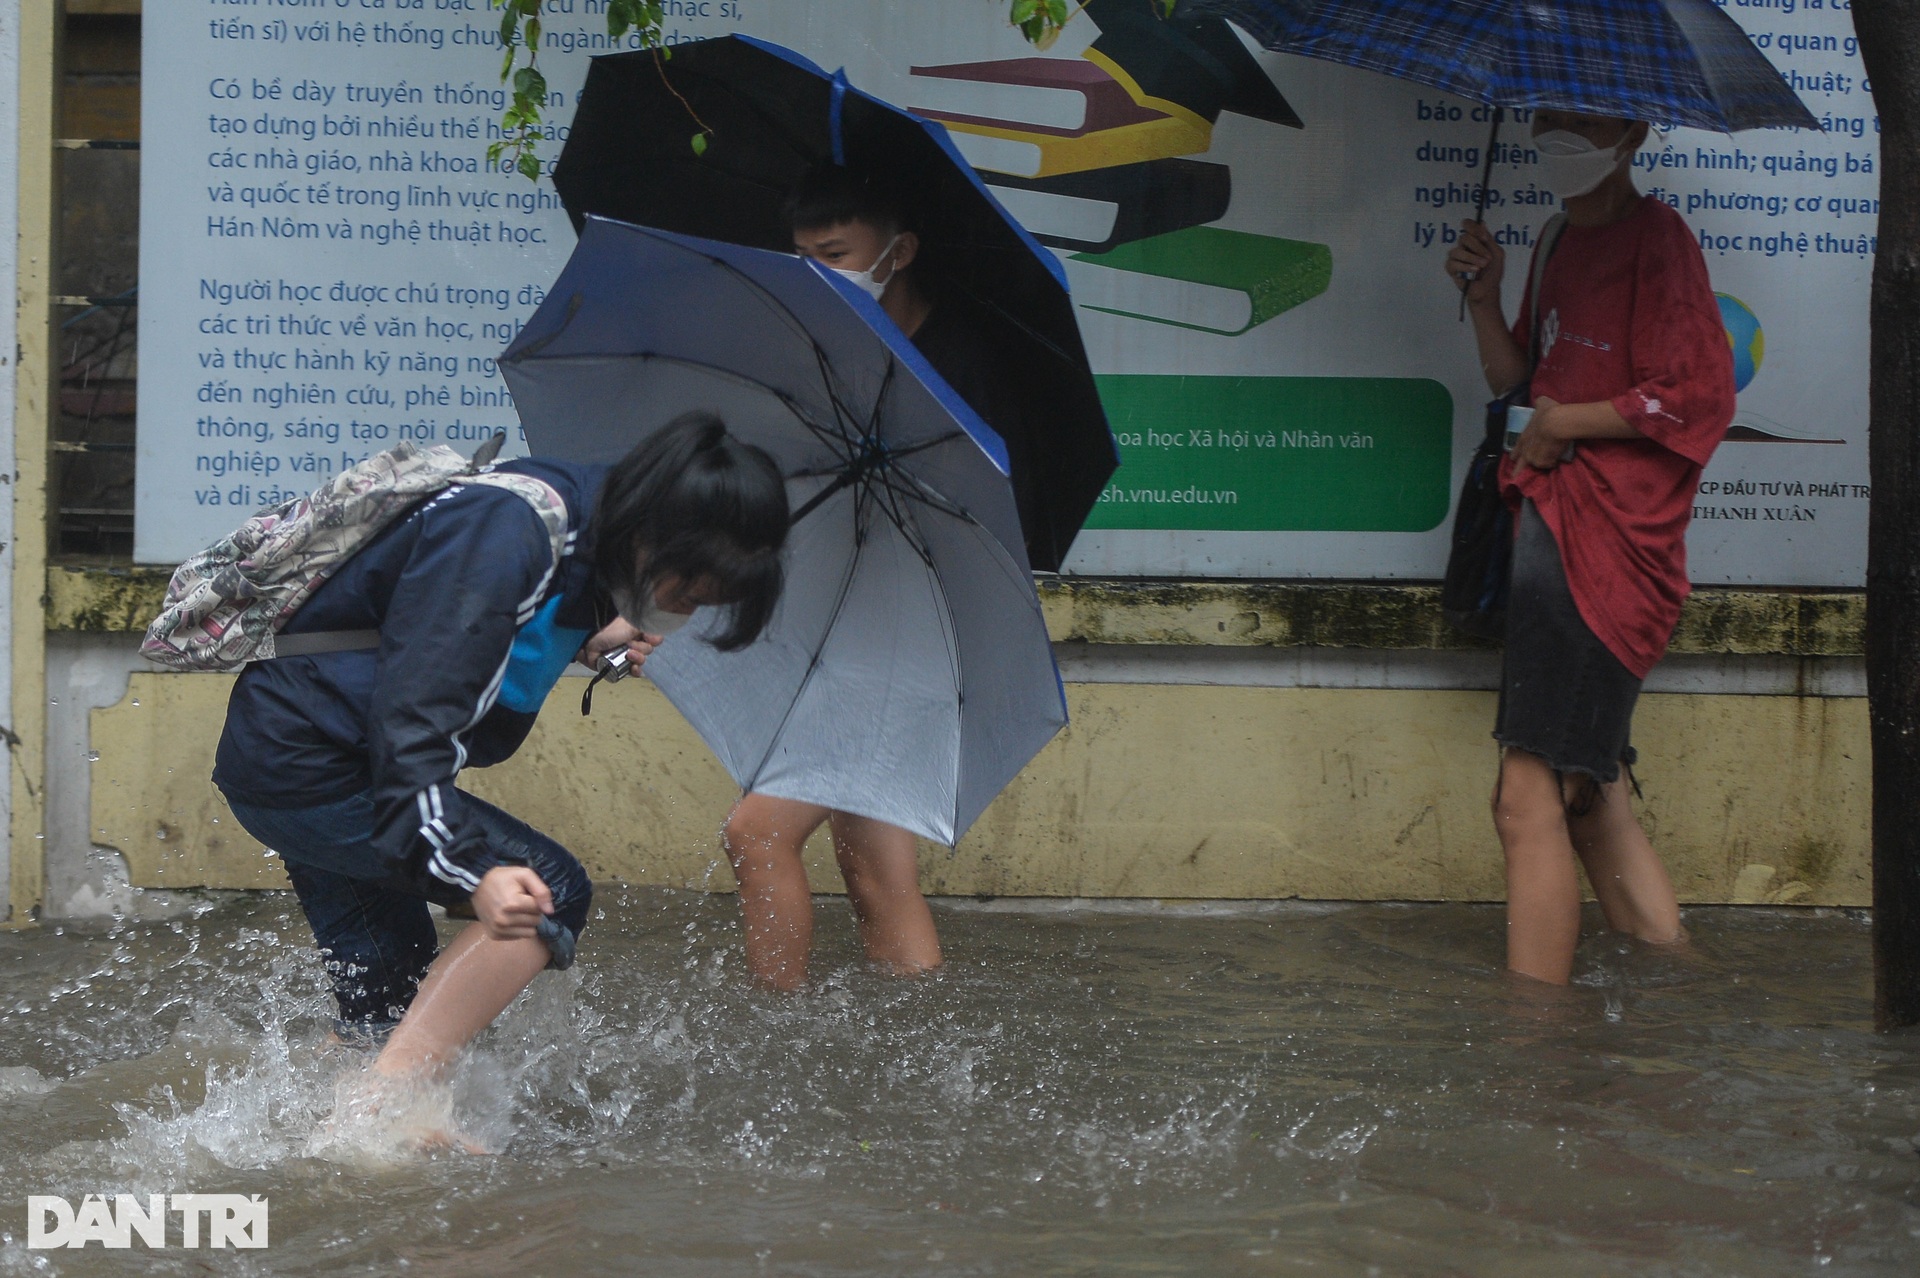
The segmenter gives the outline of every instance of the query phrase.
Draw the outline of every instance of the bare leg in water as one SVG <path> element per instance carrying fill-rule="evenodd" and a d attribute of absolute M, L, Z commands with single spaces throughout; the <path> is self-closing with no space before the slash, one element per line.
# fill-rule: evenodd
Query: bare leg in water
<path fill-rule="evenodd" d="M 918 886 L 917 839 L 910 831 L 884 822 L 836 811 L 831 819 L 837 861 L 842 872 L 867 958 L 886 967 L 896 975 L 916 975 L 939 967 L 942 961 L 937 931 L 927 903 Z"/>
<path fill-rule="evenodd" d="M 464 1048 L 503 1011 L 548 963 L 552 953 L 534 931 L 541 916 L 553 911 L 551 895 L 536 873 L 523 866 L 501 866 L 487 872 L 472 900 L 479 922 L 467 928 L 434 960 L 419 991 L 374 1064 L 374 1072 L 389 1077 L 439 1077 L 447 1071 Z"/>
<path fill-rule="evenodd" d="M 1492 809 L 1506 860 L 1508 968 L 1516 972 L 1551 984 L 1567 984 L 1579 935 L 1580 899 L 1577 864 L 1585 864 L 1609 926 L 1651 943 L 1672 943 L 1683 938 L 1675 896 L 1668 876 L 1632 812 L 1625 777 L 1601 787 L 1599 797 L 1583 816 L 1569 816 L 1568 805 L 1577 778 L 1564 783 L 1542 757 L 1516 749 L 1506 750 Z"/>
<path fill-rule="evenodd" d="M 936 968 L 941 960 L 937 933 L 917 880 L 917 851 L 913 834 L 896 826 L 802 802 L 749 793 L 736 807 L 725 826 L 724 843 L 739 885 L 749 969 L 756 979 L 788 991 L 804 984 L 813 931 L 813 909 L 801 849 L 822 821 L 832 820 L 836 851 L 868 958 L 906 976 Z"/>
<path fill-rule="evenodd" d="M 1568 825 L 1574 849 L 1581 860 L 1609 927 L 1651 944 L 1674 944 L 1686 940 L 1671 879 L 1632 810 L 1630 781 L 1624 776 L 1598 788 L 1598 797 L 1583 814 L 1569 812 Z"/>
<path fill-rule="evenodd" d="M 419 1103 L 433 1096 L 464 1050 L 548 964 L 552 953 L 535 932 L 540 917 L 553 909 L 550 892 L 536 873 L 524 866 L 503 866 L 487 872 L 472 900 L 478 921 L 464 929 L 435 959 L 410 1006 L 374 1062 L 370 1074 L 345 1081 L 330 1127 L 334 1133 L 369 1120 L 403 1145 L 419 1149 L 459 1148 L 471 1153 L 489 1152 L 451 1126 L 445 1109 Z"/>
<path fill-rule="evenodd" d="M 548 963 L 552 954 L 545 943 L 537 939 L 495 940 L 480 923 L 464 928 L 435 960 L 410 1007 L 374 1063 L 374 1072 L 390 1077 L 437 1077 L 443 1075 L 469 1043 L 483 1031 Z"/>

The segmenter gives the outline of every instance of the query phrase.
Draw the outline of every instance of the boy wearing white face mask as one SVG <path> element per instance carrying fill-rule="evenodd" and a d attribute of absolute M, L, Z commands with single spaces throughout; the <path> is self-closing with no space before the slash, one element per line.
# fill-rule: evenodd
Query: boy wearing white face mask
<path fill-rule="evenodd" d="M 1007 445 L 1023 526 L 1028 526 L 1030 468 L 1026 454 L 1030 432 L 1022 426 L 1027 398 L 1013 393 L 1013 382 L 1029 362 L 994 337 L 998 329 L 971 300 L 953 290 L 943 290 L 926 275 L 926 245 L 911 223 L 904 198 L 877 175 L 840 165 L 821 164 L 808 171 L 787 204 L 795 252 L 818 261 L 870 295 L 958 394 L 994 429 Z"/>
<path fill-rule="evenodd" d="M 1552 984 L 1569 980 L 1579 929 L 1578 863 L 1584 867 L 1609 927 L 1657 944 L 1684 939 L 1672 883 L 1630 807 L 1630 718 L 1643 679 L 1663 654 L 1689 589 L 1684 540 L 1700 475 L 1731 422 L 1735 394 L 1729 346 L 1698 243 L 1677 212 L 1632 185 L 1632 158 L 1649 133 L 1646 123 L 1542 109 L 1532 120 L 1541 183 L 1565 200 L 1565 229 L 1540 271 L 1538 326 L 1528 301 L 1510 327 L 1500 303 L 1505 254 L 1484 225 L 1468 220 L 1445 265 L 1465 293 L 1488 386 L 1498 395 L 1530 381 L 1533 415 L 1501 468 L 1502 489 L 1517 514 L 1497 738 L 1504 750 L 1492 807 L 1507 866 L 1509 969 Z M 1528 351 L 1537 333 L 1538 362 L 1530 369 Z"/>

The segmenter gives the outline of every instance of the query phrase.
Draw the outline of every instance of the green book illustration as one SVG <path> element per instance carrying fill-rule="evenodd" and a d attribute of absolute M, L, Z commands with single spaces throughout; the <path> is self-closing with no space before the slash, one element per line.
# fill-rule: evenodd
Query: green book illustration
<path fill-rule="evenodd" d="M 1141 239 L 1101 253 L 1072 254 L 1064 259 L 1075 301 L 1085 308 L 1154 322 L 1236 336 L 1325 292 L 1331 283 L 1333 260 L 1327 245 L 1202 226 Z"/>

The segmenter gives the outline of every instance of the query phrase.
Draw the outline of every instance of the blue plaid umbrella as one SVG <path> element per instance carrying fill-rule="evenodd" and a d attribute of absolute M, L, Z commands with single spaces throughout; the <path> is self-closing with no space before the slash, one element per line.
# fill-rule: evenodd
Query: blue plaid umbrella
<path fill-rule="evenodd" d="M 1345 0 L 1183 0 L 1179 15 L 1226 17 L 1273 51 L 1319 58 L 1406 79 L 1497 107 L 1558 109 L 1729 132 L 1758 127 L 1820 127 L 1813 115 L 1741 29 L 1710 0 Z"/>

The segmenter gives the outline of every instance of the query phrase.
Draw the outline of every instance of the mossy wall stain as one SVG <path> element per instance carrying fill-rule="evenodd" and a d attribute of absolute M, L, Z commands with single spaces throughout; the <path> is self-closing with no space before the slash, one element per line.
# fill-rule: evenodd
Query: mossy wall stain
<path fill-rule="evenodd" d="M 46 603 L 48 631 L 75 631 L 105 633 L 141 633 L 160 609 L 170 575 L 170 570 L 145 568 L 125 569 L 53 567 L 49 570 Z"/>
<path fill-rule="evenodd" d="M 1827 883 L 1841 857 L 1840 849 L 1832 842 L 1809 834 L 1798 837 L 1790 847 L 1783 866 L 1787 878 L 1804 883 L 1817 892 Z"/>
<path fill-rule="evenodd" d="M 1042 580 L 1040 588 L 1052 638 L 1102 644 L 1140 644 L 1364 648 L 1382 650 L 1459 650 L 1494 647 L 1451 628 L 1442 617 L 1438 586 L 1404 583 L 1124 581 L 1064 578 Z M 1863 651 L 1864 596 L 1847 592 L 1815 593 L 1697 590 L 1684 609 L 1670 651 L 1681 653 L 1823 657 L 1857 656 Z"/>
<path fill-rule="evenodd" d="M 1438 586 L 1404 582 L 1168 581 L 1045 577 L 1037 583 L 1050 633 L 1056 641 L 1214 646 L 1338 647 L 1396 650 L 1463 650 L 1490 646 L 1452 629 L 1441 615 Z M 1804 592 L 1712 589 L 1696 591 L 1684 609 L 1670 651 L 1743 655 L 1858 656 L 1863 650 L 1865 596 L 1857 592 Z M 48 572 L 47 613 L 48 630 L 139 633 L 160 609 L 170 569 L 55 566 Z"/>

